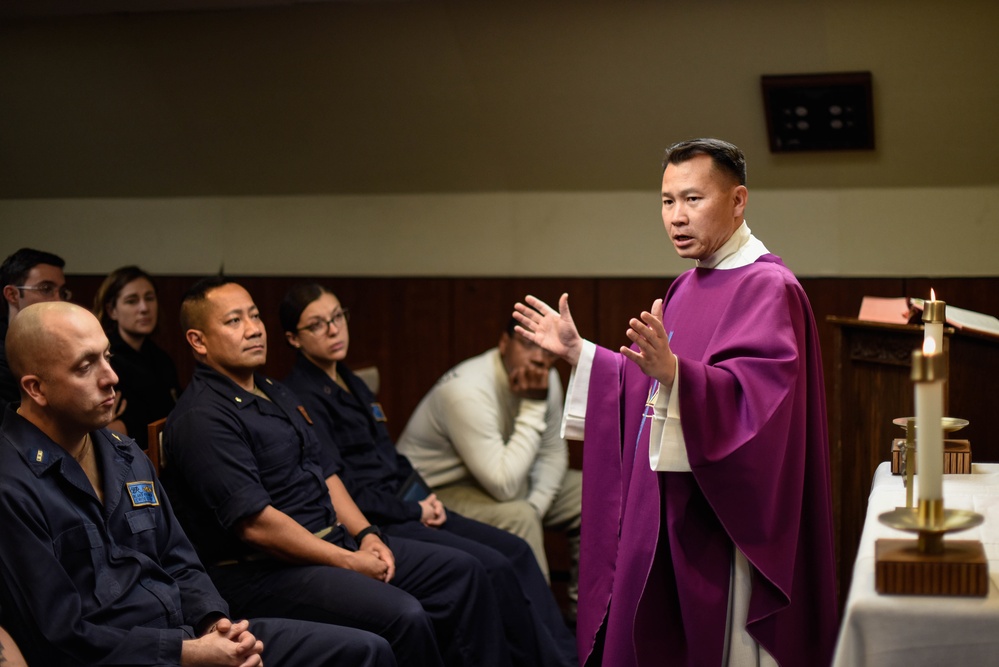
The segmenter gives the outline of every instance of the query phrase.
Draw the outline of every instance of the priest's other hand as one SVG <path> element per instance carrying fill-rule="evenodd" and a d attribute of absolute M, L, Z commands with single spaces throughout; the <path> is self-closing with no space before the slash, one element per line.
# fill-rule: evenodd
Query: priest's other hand
<path fill-rule="evenodd" d="M 625 335 L 638 346 L 638 351 L 625 347 L 621 347 L 621 354 L 636 363 L 646 375 L 657 380 L 667 387 L 672 384 L 676 368 L 676 358 L 670 349 L 669 340 L 662 323 L 663 299 L 657 299 L 652 306 L 651 312 L 643 311 L 639 318 L 632 318 L 629 322 L 629 328 Z"/>
<path fill-rule="evenodd" d="M 577 366 L 582 349 L 583 341 L 576 328 L 569 310 L 567 293 L 563 293 L 559 300 L 559 311 L 555 310 L 539 299 L 529 294 L 525 299 L 527 305 L 517 302 L 512 316 L 521 324 L 515 327 L 515 332 L 544 349 L 564 359 L 572 366 Z"/>

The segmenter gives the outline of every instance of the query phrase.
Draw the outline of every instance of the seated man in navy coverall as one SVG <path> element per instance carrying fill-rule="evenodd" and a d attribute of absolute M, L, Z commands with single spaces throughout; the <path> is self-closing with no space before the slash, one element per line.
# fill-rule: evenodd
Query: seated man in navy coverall
<path fill-rule="evenodd" d="M 192 381 L 168 419 L 166 431 L 167 477 L 181 516 L 217 586 L 240 614 L 281 616 L 347 625 L 375 632 L 389 640 L 401 665 L 453 665 L 510 665 L 510 655 L 485 570 L 477 560 L 456 549 L 395 538 L 387 546 L 377 527 L 370 525 L 342 484 L 335 461 L 319 444 L 308 414 L 290 390 L 256 372 L 266 361 L 266 333 L 254 301 L 244 288 L 223 278 L 208 278 L 193 286 L 184 297 L 181 312 L 182 328 L 198 362 Z"/>
<path fill-rule="evenodd" d="M 280 619 L 232 622 L 226 604 L 210 581 L 175 518 L 148 459 L 131 440 L 105 429 L 114 412 L 116 376 L 109 363 L 109 342 L 94 315 L 79 306 L 56 302 L 31 305 L 12 323 L 6 341 L 11 369 L 19 380 L 21 403 L 16 412 L 10 407 L 0 431 L 0 618 L 32 665 L 47 667 L 66 665 L 154 665 L 259 666 L 265 658 L 271 665 L 311 665 L 358 664 L 388 666 L 395 664 L 389 646 L 378 636 L 348 628 Z"/>

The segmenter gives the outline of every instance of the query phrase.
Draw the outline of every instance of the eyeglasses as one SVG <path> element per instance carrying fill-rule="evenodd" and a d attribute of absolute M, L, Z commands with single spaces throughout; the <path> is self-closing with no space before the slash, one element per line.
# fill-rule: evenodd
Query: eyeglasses
<path fill-rule="evenodd" d="M 298 328 L 297 331 L 308 331 L 314 335 L 321 335 L 329 331 L 329 325 L 333 325 L 340 329 L 349 321 L 349 309 L 343 309 L 335 313 L 329 320 L 317 320 L 303 327 Z"/>
<path fill-rule="evenodd" d="M 72 292 L 64 286 L 58 286 L 52 283 L 41 283 L 43 284 L 32 286 L 27 285 L 13 286 L 19 290 L 32 290 L 40 292 L 45 298 L 50 298 L 57 293 L 62 300 L 67 301 L 72 298 Z"/>

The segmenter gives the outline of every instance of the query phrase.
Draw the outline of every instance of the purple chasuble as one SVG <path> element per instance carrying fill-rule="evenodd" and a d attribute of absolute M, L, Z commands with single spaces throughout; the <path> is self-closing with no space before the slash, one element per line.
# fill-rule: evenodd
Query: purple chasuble
<path fill-rule="evenodd" d="M 642 424 L 652 381 L 620 354 L 598 347 L 590 379 L 585 430 L 579 605 L 577 639 L 583 660 L 608 667 L 639 665 L 702 665 L 717 667 L 722 664 L 734 543 L 749 560 L 753 576 L 747 630 L 783 667 L 825 665 L 831 660 L 838 625 L 836 597 L 827 428 L 821 358 L 815 324 L 807 298 L 793 274 L 774 255 L 764 255 L 751 265 L 727 270 L 696 268 L 675 279 L 666 296 L 663 319 L 680 366 L 680 412 L 691 472 L 653 472 L 649 462 L 650 417 Z"/>

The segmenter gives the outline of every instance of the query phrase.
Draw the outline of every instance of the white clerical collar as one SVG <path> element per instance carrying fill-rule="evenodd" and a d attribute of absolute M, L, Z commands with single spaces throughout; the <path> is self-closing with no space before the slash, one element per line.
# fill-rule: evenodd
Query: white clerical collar
<path fill-rule="evenodd" d="M 738 268 L 753 263 L 761 256 L 770 252 L 752 233 L 745 219 L 733 234 L 715 253 L 703 260 L 696 260 L 697 266 L 701 268 L 724 269 Z"/>

